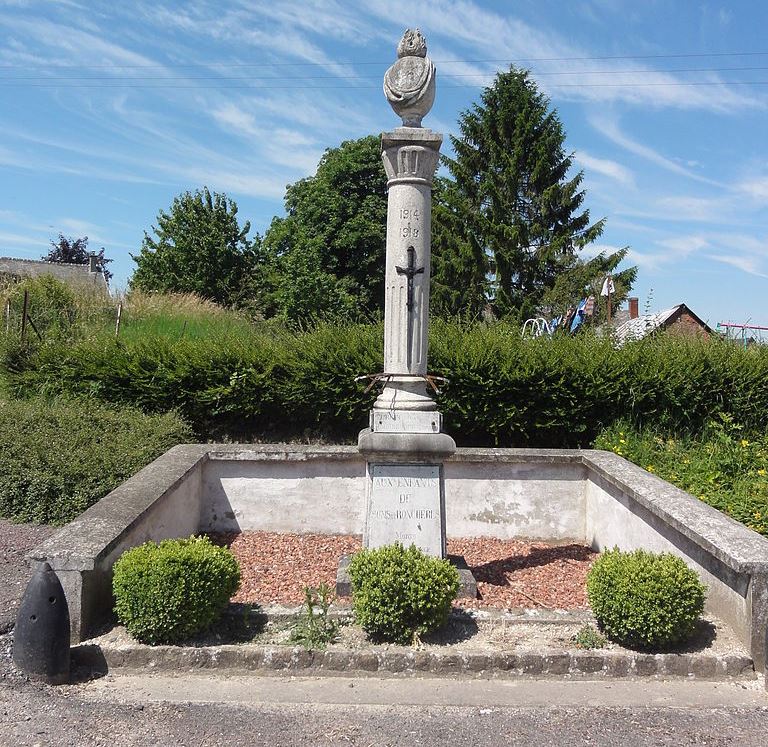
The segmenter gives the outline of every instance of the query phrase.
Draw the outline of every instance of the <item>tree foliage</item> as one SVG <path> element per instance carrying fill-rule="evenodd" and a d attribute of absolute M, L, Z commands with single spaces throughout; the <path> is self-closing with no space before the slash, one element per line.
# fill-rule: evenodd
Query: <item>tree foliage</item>
<path fill-rule="evenodd" d="M 270 259 L 273 304 L 275 312 L 289 319 L 301 319 L 308 315 L 373 313 L 383 308 L 384 266 L 387 204 L 386 177 L 381 160 L 379 140 L 373 135 L 356 140 L 343 142 L 339 147 L 326 150 L 314 175 L 288 186 L 285 197 L 286 217 L 274 219 L 265 236 L 264 245 Z"/>
<path fill-rule="evenodd" d="M 145 232 L 140 253 L 132 256 L 137 265 L 130 282 L 132 288 L 146 291 L 191 292 L 225 306 L 246 306 L 258 301 L 258 269 L 261 243 L 258 234 L 253 240 L 249 239 L 250 224 L 247 220 L 241 229 L 237 216 L 238 206 L 224 194 L 212 193 L 206 188 L 193 192 L 185 192 L 175 198 L 169 212 L 159 211 L 157 219 L 157 227 L 153 226 L 154 237 Z"/>
<path fill-rule="evenodd" d="M 462 306 L 476 312 L 482 290 L 497 316 L 532 316 L 547 289 L 552 287 L 561 271 L 572 267 L 575 253 L 601 235 L 603 220 L 590 225 L 589 210 L 582 210 L 585 193 L 580 189 L 583 176 L 581 171 L 569 178 L 574 159 L 564 149 L 565 132 L 557 115 L 525 71 L 514 69 L 497 75 L 495 82 L 483 91 L 480 102 L 459 116 L 459 137 L 450 137 L 456 157 L 443 159 L 452 177 L 436 211 L 440 228 L 435 232 L 436 284 L 456 292 L 455 277 L 476 284 L 469 300 L 466 289 L 447 296 L 449 306 Z"/>
<path fill-rule="evenodd" d="M 638 267 L 632 266 L 617 272 L 618 265 L 627 257 L 629 249 L 625 247 L 614 252 L 602 252 L 587 261 L 574 255 L 558 275 L 552 287 L 545 291 L 538 311 L 546 316 L 555 316 L 564 312 L 567 308 L 577 305 L 581 299 L 591 295 L 598 299 L 595 314 L 595 321 L 607 320 L 607 303 L 605 298 L 600 295 L 605 278 L 609 273 L 612 277 L 616 291 L 611 294 L 611 303 L 614 310 L 625 301 L 636 279 Z"/>
<path fill-rule="evenodd" d="M 98 269 L 104 274 L 105 279 L 108 283 L 113 275 L 105 266 L 114 260 L 105 257 L 105 251 L 103 247 L 97 252 L 88 251 L 88 237 L 86 236 L 75 239 L 59 233 L 58 240 L 50 242 L 52 248 L 41 258 L 45 261 L 55 263 L 78 264 L 88 264 L 90 255 L 96 256 Z"/>

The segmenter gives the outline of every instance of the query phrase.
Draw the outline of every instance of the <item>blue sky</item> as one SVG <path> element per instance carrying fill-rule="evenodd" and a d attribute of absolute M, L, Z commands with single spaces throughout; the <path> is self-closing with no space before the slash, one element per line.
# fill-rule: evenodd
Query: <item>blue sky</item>
<path fill-rule="evenodd" d="M 680 2 L 605 0 L 487 2 L 382 0 L 203 0 L 106 3 L 88 0 L 0 1 L 0 255 L 39 258 L 56 234 L 86 235 L 114 259 L 115 287 L 125 286 L 144 232 L 181 191 L 205 186 L 232 196 L 255 231 L 263 233 L 274 215 L 281 213 L 285 185 L 312 173 L 325 147 L 398 125 L 381 92 L 381 80 L 405 26 L 421 27 L 438 70 L 438 99 L 424 126 L 455 134 L 457 115 L 475 101 L 495 72 L 512 63 L 527 67 L 559 112 L 578 167 L 583 169 L 591 217 L 608 219 L 599 248 L 631 247 L 631 260 L 641 268 L 636 289 L 641 308 L 661 309 L 683 301 L 709 322 L 732 321 L 768 324 L 768 126 L 768 4 L 761 2 Z"/>

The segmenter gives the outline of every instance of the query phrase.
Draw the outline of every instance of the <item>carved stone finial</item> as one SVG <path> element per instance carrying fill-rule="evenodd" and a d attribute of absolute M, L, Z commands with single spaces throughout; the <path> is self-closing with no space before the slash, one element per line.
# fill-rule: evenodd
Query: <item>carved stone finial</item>
<path fill-rule="evenodd" d="M 429 112 L 434 101 L 435 91 L 435 66 L 427 55 L 426 40 L 418 29 L 407 29 L 397 47 L 398 60 L 385 72 L 383 88 L 386 96 L 393 109 L 401 118 L 405 127 L 421 127 L 422 118 Z"/>
<path fill-rule="evenodd" d="M 398 58 L 409 56 L 426 57 L 427 48 L 425 39 L 418 28 L 414 30 L 410 29 L 406 30 L 397 47 L 397 54 Z"/>

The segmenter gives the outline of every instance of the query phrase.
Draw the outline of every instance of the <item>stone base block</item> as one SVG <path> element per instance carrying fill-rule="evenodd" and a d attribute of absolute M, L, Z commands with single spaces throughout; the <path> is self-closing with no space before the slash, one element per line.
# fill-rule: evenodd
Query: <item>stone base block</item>
<path fill-rule="evenodd" d="M 460 584 L 458 594 L 459 598 L 477 598 L 477 582 L 466 562 L 464 556 L 456 555 L 449 555 L 447 559 L 455 566 L 459 574 Z M 351 559 L 351 555 L 344 555 L 340 560 L 336 580 L 336 595 L 340 597 L 349 597 L 352 593 L 351 580 L 349 576 L 348 567 Z"/>
<path fill-rule="evenodd" d="M 452 437 L 444 433 L 386 433 L 374 432 L 369 428 L 360 431 L 358 438 L 358 448 L 361 454 L 369 461 L 402 461 L 412 463 L 424 462 L 429 463 L 442 461 L 456 452 L 456 444 Z"/>

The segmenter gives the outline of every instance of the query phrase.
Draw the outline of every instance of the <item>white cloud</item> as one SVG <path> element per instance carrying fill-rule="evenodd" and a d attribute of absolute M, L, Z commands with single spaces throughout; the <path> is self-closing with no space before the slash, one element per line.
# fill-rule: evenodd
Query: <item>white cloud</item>
<path fill-rule="evenodd" d="M 761 277 L 768 277 L 768 275 L 763 271 L 761 263 L 755 257 L 747 257 L 738 255 L 716 254 L 708 254 L 706 258 L 733 266 L 749 274 Z"/>
<path fill-rule="evenodd" d="M 476 61 L 483 58 L 489 64 L 480 66 L 479 73 L 508 68 L 508 61 L 533 68 L 533 74 L 542 89 L 551 96 L 566 100 L 600 102 L 619 101 L 636 105 L 697 109 L 727 113 L 746 108 L 766 108 L 766 100 L 743 88 L 729 86 L 714 75 L 699 80 L 708 86 L 687 86 L 684 78 L 670 73 L 658 72 L 645 65 L 630 61 L 584 59 L 595 56 L 593 50 L 583 48 L 550 28 L 537 28 L 514 17 L 493 12 L 470 0 L 432 0 L 428 3 L 415 4 L 410 0 L 390 0 L 386 4 L 376 0 L 362 0 L 363 8 L 394 29 L 402 29 L 404 19 L 429 31 L 429 36 L 448 40 L 453 48 L 462 44 Z M 470 84 L 479 80 L 470 78 Z"/>
<path fill-rule="evenodd" d="M 702 176 L 681 165 L 675 160 L 659 153 L 650 147 L 635 140 L 623 133 L 614 119 L 598 115 L 592 115 L 589 119 L 591 125 L 609 140 L 624 149 L 666 170 L 686 177 L 690 179 L 714 186 L 723 187 L 722 183 Z"/>
<path fill-rule="evenodd" d="M 736 185 L 736 190 L 744 194 L 753 200 L 760 203 L 768 203 L 768 177 L 759 177 L 748 179 L 741 182 Z"/>
<path fill-rule="evenodd" d="M 634 178 L 632 172 L 627 168 L 615 161 L 596 157 L 589 154 L 586 151 L 580 150 L 575 153 L 574 159 L 586 170 L 588 177 L 592 171 L 609 177 L 626 186 L 630 186 L 634 184 Z"/>

